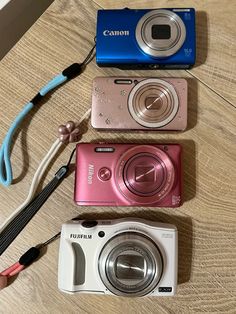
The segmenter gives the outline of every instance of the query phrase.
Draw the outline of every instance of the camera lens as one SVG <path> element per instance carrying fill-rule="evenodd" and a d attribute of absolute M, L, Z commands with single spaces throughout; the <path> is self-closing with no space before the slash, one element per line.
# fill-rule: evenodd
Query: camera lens
<path fill-rule="evenodd" d="M 154 128 L 158 128 L 162 127 L 172 121 L 176 114 L 178 110 L 179 106 L 178 96 L 173 86 L 167 82 L 163 80 L 153 78 L 140 81 L 131 91 L 129 95 L 128 102 L 128 108 L 131 115 L 134 120 L 141 125 L 145 127 Z"/>
<path fill-rule="evenodd" d="M 140 47 L 145 53 L 154 57 L 167 57 L 172 55 L 178 51 L 182 46 L 185 40 L 186 36 L 186 29 L 184 24 L 181 18 L 171 10 L 151 10 L 140 19 L 137 25 L 136 30 L 136 39 Z"/>
<path fill-rule="evenodd" d="M 127 188 L 135 194 L 142 196 L 150 196 L 155 194 L 161 190 L 166 180 L 166 171 L 164 163 L 156 156 L 151 154 L 146 153 L 142 153 L 136 155 L 129 159 L 124 168 L 124 180 Z"/>
<path fill-rule="evenodd" d="M 142 234 L 134 232 L 124 232 L 116 236 L 106 243 L 101 252 L 99 258 L 99 272 L 104 285 L 112 292 L 117 295 L 140 296 L 146 295 L 154 289 L 160 280 L 163 269 L 163 263 L 161 254 L 155 243 L 149 238 Z"/>
<path fill-rule="evenodd" d="M 125 152 L 118 162 L 116 172 L 116 181 L 119 191 L 127 198 L 133 202 L 137 203 L 148 204 L 155 203 L 159 201 L 169 193 L 173 186 L 175 174 L 173 165 L 167 154 L 163 151 L 154 146 L 140 145 L 132 148 Z"/>
<path fill-rule="evenodd" d="M 142 255 L 136 254 L 135 255 L 133 251 L 125 251 L 127 252 L 121 254 L 116 258 L 115 263 L 115 275 L 118 280 L 143 280 L 146 274 L 146 261 Z"/>
<path fill-rule="evenodd" d="M 152 38 L 155 39 L 170 39 L 171 35 L 171 30 L 170 25 L 166 24 L 166 25 L 161 24 L 163 25 L 152 25 L 151 31 L 152 33 Z"/>

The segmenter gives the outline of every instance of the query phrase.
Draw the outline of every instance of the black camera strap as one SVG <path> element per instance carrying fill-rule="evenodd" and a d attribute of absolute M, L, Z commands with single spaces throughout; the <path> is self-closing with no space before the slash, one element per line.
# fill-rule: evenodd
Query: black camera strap
<path fill-rule="evenodd" d="M 56 189 L 67 175 L 69 171 L 69 167 L 73 156 L 76 149 L 74 149 L 69 159 L 68 163 L 60 168 L 56 173 L 53 178 L 43 189 L 16 217 L 6 226 L 0 234 L 0 257 L 2 254 L 14 240 L 38 211 L 43 205 L 50 196 Z"/>

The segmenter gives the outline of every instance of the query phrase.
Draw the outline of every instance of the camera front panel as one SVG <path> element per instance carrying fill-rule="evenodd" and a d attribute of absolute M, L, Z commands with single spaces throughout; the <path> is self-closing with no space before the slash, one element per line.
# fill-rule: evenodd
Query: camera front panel
<path fill-rule="evenodd" d="M 112 66 L 130 69 L 138 69 L 147 68 L 151 69 L 164 68 L 190 68 L 195 62 L 196 49 L 195 18 L 195 10 L 191 8 L 184 8 L 182 9 L 134 10 L 130 9 L 116 10 L 99 10 L 97 20 L 97 44 L 96 61 L 99 66 Z"/>
<path fill-rule="evenodd" d="M 104 220 L 74 220 L 63 224 L 61 233 L 58 268 L 58 288 L 64 292 L 73 293 L 77 292 L 84 293 L 96 293 L 129 296 L 129 297 L 145 295 L 162 296 L 169 296 L 175 294 L 177 282 L 177 262 L 178 256 L 177 231 L 175 226 L 136 218 L 122 218 L 124 219 Z"/>
<path fill-rule="evenodd" d="M 74 196 L 75 202 L 79 205 L 128 206 L 176 207 L 180 206 L 182 201 L 181 196 L 181 148 L 179 144 L 157 145 L 114 144 L 77 144 L 77 151 L 75 181 L 75 192 Z"/>
<path fill-rule="evenodd" d="M 176 78 L 114 77 L 96 77 L 93 82 L 91 123 L 94 128 L 106 130 L 107 129 L 153 131 L 178 130 L 183 131 L 187 125 L 187 83 L 186 79 Z"/>

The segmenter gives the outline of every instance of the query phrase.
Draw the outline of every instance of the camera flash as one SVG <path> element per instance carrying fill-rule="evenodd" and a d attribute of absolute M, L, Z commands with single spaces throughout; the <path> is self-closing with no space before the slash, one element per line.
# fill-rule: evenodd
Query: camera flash
<path fill-rule="evenodd" d="M 96 147 L 95 150 L 95 152 L 113 152 L 116 150 L 112 147 Z"/>

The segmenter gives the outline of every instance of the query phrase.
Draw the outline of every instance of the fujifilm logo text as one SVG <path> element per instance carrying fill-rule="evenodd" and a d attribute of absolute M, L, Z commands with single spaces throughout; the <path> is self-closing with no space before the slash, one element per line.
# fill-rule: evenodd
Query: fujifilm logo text
<path fill-rule="evenodd" d="M 75 239 L 92 239 L 92 235 L 82 234 L 70 234 L 70 238 Z"/>
<path fill-rule="evenodd" d="M 92 184 L 94 172 L 94 165 L 90 164 L 89 163 L 88 172 L 88 184 Z"/>
<path fill-rule="evenodd" d="M 129 30 L 104 30 L 103 33 L 104 36 L 129 36 Z"/>

